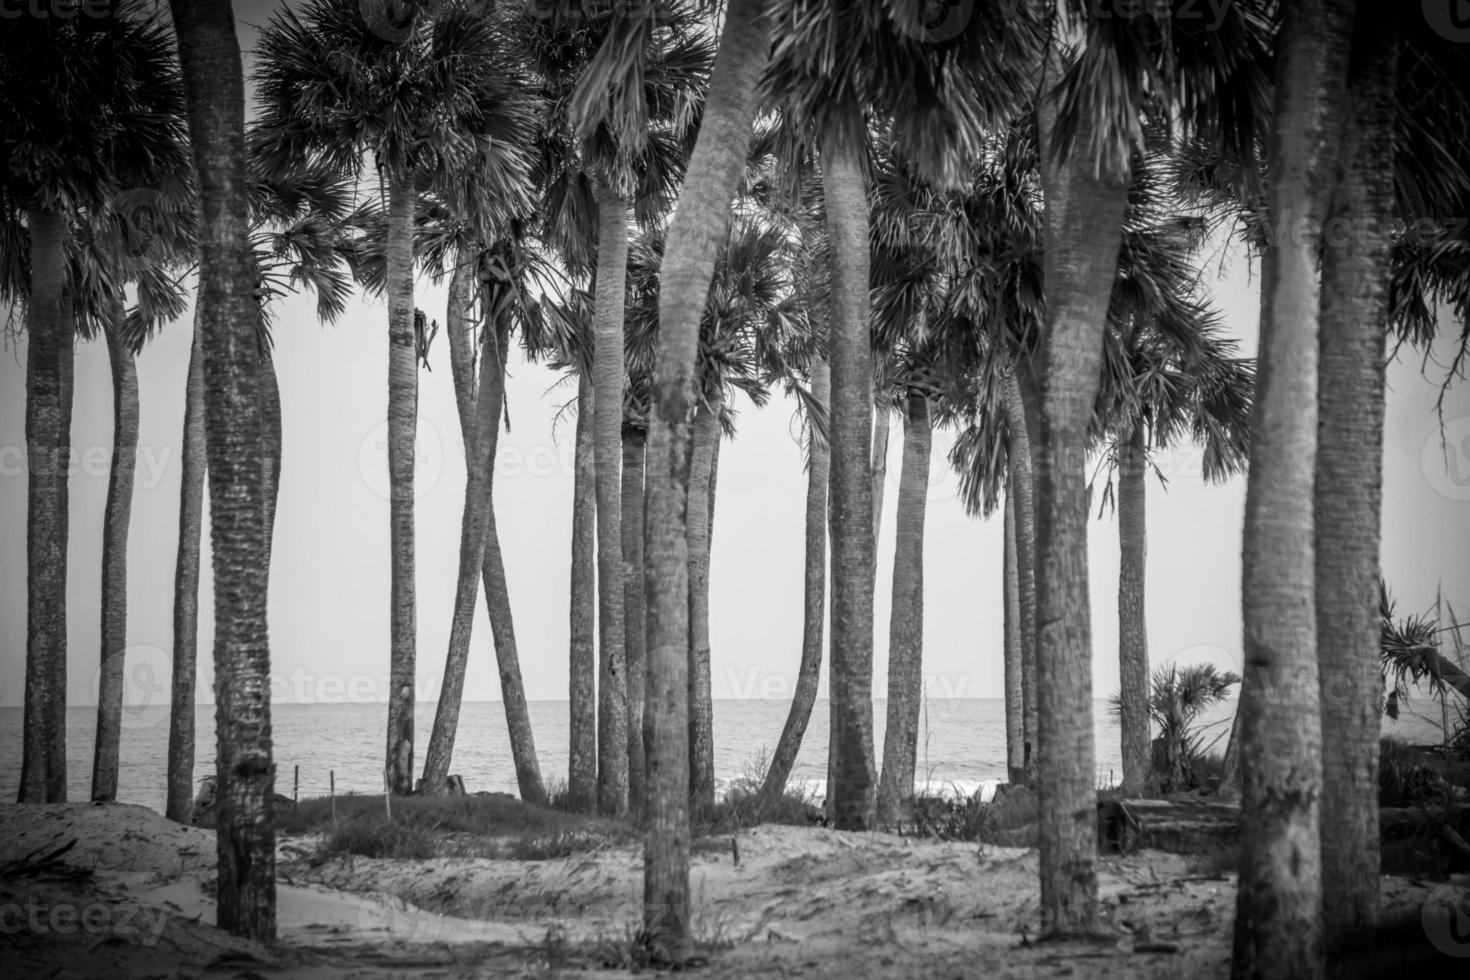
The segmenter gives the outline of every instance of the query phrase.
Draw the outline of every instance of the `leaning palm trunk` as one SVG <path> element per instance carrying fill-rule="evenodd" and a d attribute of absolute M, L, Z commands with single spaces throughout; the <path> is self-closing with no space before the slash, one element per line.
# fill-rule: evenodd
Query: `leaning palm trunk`
<path fill-rule="evenodd" d="M 885 825 L 897 822 L 900 804 L 914 794 L 919 717 L 922 697 L 923 605 L 923 540 L 932 440 L 929 407 L 924 395 L 910 392 L 904 420 L 904 441 L 896 515 L 896 546 L 893 572 L 890 626 L 887 711 L 882 771 L 878 791 L 878 820 Z"/>
<path fill-rule="evenodd" d="M 1122 745 L 1123 793 L 1134 797 L 1144 792 L 1149 780 L 1151 757 L 1150 723 L 1148 714 L 1149 674 L 1145 603 L 1146 521 L 1146 478 L 1147 458 L 1142 421 L 1136 424 L 1126 443 L 1119 439 L 1118 490 L 1117 500 L 1120 547 L 1120 574 L 1118 592 L 1120 688 L 1120 722 Z"/>
<path fill-rule="evenodd" d="M 596 803 L 597 781 L 597 759 L 595 599 L 596 500 L 593 428 L 594 396 L 590 374 L 580 371 L 575 432 L 571 571 L 570 580 L 569 707 L 569 758 L 568 787 L 570 807 L 577 812 L 592 812 Z"/>
<path fill-rule="evenodd" d="M 216 891 L 218 925 L 234 933 L 269 942 L 275 935 L 274 763 L 272 759 L 267 609 L 273 464 L 269 460 L 268 359 L 260 355 L 255 263 L 247 235 L 249 217 L 244 138 L 244 85 L 232 7 L 228 0 L 198 0 L 173 4 L 200 196 L 200 287 L 197 305 L 205 339 L 205 408 L 215 600 L 218 873 Z"/>
<path fill-rule="evenodd" d="M 815 701 L 820 678 L 826 606 L 827 522 L 827 500 L 829 477 L 829 455 L 826 441 L 818 434 L 815 422 L 807 420 L 807 484 L 805 526 L 804 597 L 803 629 L 801 655 L 792 704 L 761 789 L 761 797 L 769 803 L 779 799 L 784 792 L 801 745 Z M 811 400 L 825 412 L 830 398 L 830 376 L 826 360 L 817 359 L 811 366 Z"/>
<path fill-rule="evenodd" d="M 1048 304 L 1040 356 L 1042 381 L 1038 467 L 1035 473 L 1037 627 L 1038 761 L 1041 907 L 1050 931 L 1061 936 L 1099 928 L 1096 879 L 1095 756 L 1092 715 L 1092 655 L 1087 553 L 1087 434 L 1101 371 L 1102 340 L 1117 262 L 1128 183 L 1125 175 L 1096 172 L 1091 160 L 1060 164 L 1049 159 L 1042 171 L 1046 197 L 1045 264 Z M 1041 146 L 1053 145 L 1055 102 L 1044 95 L 1037 115 Z M 1094 145 L 1084 132 L 1076 140 L 1079 147 Z"/>
<path fill-rule="evenodd" d="M 168 757 L 166 817 L 185 824 L 192 821 L 195 756 L 199 580 L 204 486 L 206 474 L 204 410 L 204 376 L 203 323 L 197 308 L 186 385 L 184 425 L 182 438 L 179 530 L 176 557 L 173 616 L 173 650 Z"/>
<path fill-rule="evenodd" d="M 641 423 L 625 422 L 622 434 L 622 535 L 624 566 L 626 693 L 628 717 L 627 734 L 630 808 L 637 819 L 641 818 L 646 792 L 646 769 L 643 731 L 647 630 L 644 574 L 644 499 L 646 429 Z"/>
<path fill-rule="evenodd" d="M 714 749 L 712 720 L 711 657 L 709 622 L 709 580 L 711 509 L 713 478 L 720 437 L 721 390 L 717 384 L 700 404 L 694 421 L 687 521 L 688 532 L 689 660 L 688 688 L 691 779 L 691 805 L 695 814 L 708 812 L 714 807 Z"/>
<path fill-rule="evenodd" d="M 872 464 L 872 505 L 873 519 L 872 523 L 875 546 L 880 535 L 887 470 L 887 458 L 891 427 L 890 413 L 886 406 L 875 406 L 873 423 Z"/>
<path fill-rule="evenodd" d="M 643 943 L 656 958 L 681 963 L 692 953 L 689 899 L 689 816 L 687 720 L 688 573 L 687 503 L 691 455 L 690 422 L 699 331 L 719 250 L 725 239 L 730 205 L 743 173 L 757 106 L 756 88 L 769 56 L 768 26 L 762 0 L 730 0 L 699 133 L 690 161 L 678 210 L 671 222 L 661 274 L 658 346 L 648 444 L 646 591 L 648 599 L 648 638 L 645 717 L 647 781 Z"/>
<path fill-rule="evenodd" d="M 70 439 L 74 321 L 64 294 L 66 222 L 58 211 L 35 209 L 27 213 L 31 242 L 31 294 L 28 326 L 26 432 L 29 459 L 27 533 L 27 642 L 23 748 L 19 802 L 66 802 L 66 583 L 68 520 L 67 474 Z"/>
<path fill-rule="evenodd" d="M 598 805 L 603 814 L 622 815 L 628 808 L 628 769 L 624 637 L 624 598 L 621 518 L 621 436 L 625 366 L 624 310 L 627 269 L 627 204 L 602 184 L 596 193 L 599 213 L 598 264 L 596 273 L 593 358 L 595 474 L 597 501 L 597 539 L 599 656 L 598 717 Z"/>
<path fill-rule="evenodd" d="M 831 331 L 832 408 L 830 425 L 831 441 L 832 638 L 831 706 L 833 757 L 828 795 L 838 829 L 865 830 L 873 825 L 875 804 L 872 689 L 874 536 L 870 444 L 873 403 L 870 333 L 868 205 L 863 167 L 864 145 L 853 140 L 829 140 L 822 157 L 828 228 L 832 244 Z"/>
<path fill-rule="evenodd" d="M 390 680 L 385 777 L 389 792 L 405 795 L 413 790 L 413 756 L 416 674 L 416 637 L 414 495 L 415 444 L 418 394 L 416 339 L 414 328 L 412 239 L 416 196 L 409 176 L 395 175 L 390 184 L 386 255 L 389 322 L 388 409 L 387 413 L 390 504 L 391 601 L 390 606 Z"/>
<path fill-rule="evenodd" d="M 1232 963 L 1233 977 L 1323 975 L 1320 811 L 1322 756 L 1315 614 L 1313 488 L 1317 446 L 1318 282 L 1319 237 L 1301 230 L 1320 227 L 1325 216 L 1336 138 L 1330 130 L 1341 117 L 1353 4 L 1344 0 L 1306 0 L 1286 6 L 1278 44 L 1273 131 L 1269 151 L 1271 174 L 1268 204 L 1272 228 L 1263 261 L 1259 366 L 1254 404 L 1243 540 L 1244 669 L 1238 713 L 1242 786 L 1240 864 Z"/>
<path fill-rule="evenodd" d="M 1387 274 L 1393 205 L 1394 89 L 1397 59 L 1396 19 L 1372 5 L 1359 5 L 1349 90 L 1352 118 L 1344 133 L 1342 172 L 1331 215 L 1351 224 L 1351 236 L 1328 236 L 1323 252 L 1316 474 L 1314 483 L 1315 589 L 1323 755 L 1323 786 L 1321 826 L 1324 939 L 1332 944 L 1375 928 L 1379 915 L 1380 838 L 1378 808 L 1381 679 L 1379 669 L 1380 623 L 1378 594 L 1384 405 L 1385 325 L 1389 319 Z"/>
<path fill-rule="evenodd" d="M 1003 649 L 1007 778 L 1010 785 L 1021 785 L 1025 780 L 1024 701 L 1023 673 L 1021 658 L 1021 639 L 1022 625 L 1019 574 L 1017 565 L 1016 540 L 1015 494 L 1012 488 L 1007 490 L 1004 505 L 1003 589 L 1004 599 L 1004 645 Z"/>
<path fill-rule="evenodd" d="M 92 800 L 115 801 L 117 792 L 127 625 L 127 549 L 139 428 L 139 401 L 135 358 L 122 338 L 126 315 L 121 294 L 111 298 L 110 323 L 104 333 L 109 355 L 113 385 L 114 435 L 103 535 L 101 637 L 97 719 L 92 778 Z"/>
<path fill-rule="evenodd" d="M 1033 390 L 1029 400 L 1024 393 L 1034 385 L 1028 366 L 1020 365 L 1006 380 L 1006 412 L 1009 443 L 1008 466 L 1008 485 L 1015 498 L 1016 538 L 1016 559 L 1020 615 L 1021 699 L 1022 710 L 1023 782 L 1029 784 L 1035 781 L 1038 696 L 1036 684 L 1036 521 L 1033 468 L 1035 442 L 1031 437 L 1036 406 L 1040 400 Z"/>

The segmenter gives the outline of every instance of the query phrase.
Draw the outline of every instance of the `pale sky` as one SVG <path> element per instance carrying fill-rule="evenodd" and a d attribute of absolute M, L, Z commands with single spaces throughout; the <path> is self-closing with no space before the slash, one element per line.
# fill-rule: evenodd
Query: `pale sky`
<path fill-rule="evenodd" d="M 384 701 L 389 643 L 389 563 L 384 424 L 386 401 L 386 307 L 360 297 L 336 326 L 316 322 L 312 297 L 295 297 L 275 309 L 275 343 L 282 401 L 284 448 L 270 600 L 272 672 L 278 701 Z M 789 698 L 800 653 L 805 482 L 793 402 L 778 397 L 761 411 L 741 402 L 737 438 L 721 447 L 711 573 L 713 696 Z M 527 693 L 531 699 L 566 699 L 573 418 L 555 416 L 576 388 L 517 357 L 507 387 L 513 430 L 501 435 L 495 499 Z M 1470 399 L 1462 385 L 1445 410 L 1448 469 L 1432 407 L 1442 369 L 1425 382 L 1413 352 L 1392 366 L 1386 434 L 1383 565 L 1404 612 L 1432 604 L 1437 585 L 1462 612 L 1470 603 Z M 1209 661 L 1240 670 L 1240 538 L 1245 481 L 1204 486 L 1195 453 L 1181 452 L 1159 461 L 1171 481 L 1167 493 L 1149 481 L 1148 613 L 1151 660 Z M 165 330 L 138 359 L 142 417 L 129 561 L 129 704 L 168 698 L 136 687 L 132 677 L 168 677 L 184 387 L 193 310 Z M 924 673 L 929 697 L 1002 697 L 1001 521 L 972 522 L 953 498 L 956 483 L 944 458 L 953 435 L 937 434 L 926 536 Z M 441 335 L 421 376 L 417 517 L 419 700 L 435 700 L 447 647 L 464 489 L 464 467 L 445 339 Z M 77 349 L 68 602 L 70 704 L 93 704 L 99 637 L 101 527 L 111 446 L 110 378 L 105 348 L 90 342 Z M 25 338 L 0 354 L 0 706 L 22 704 L 26 621 L 24 380 Z M 1117 689 L 1117 524 L 1112 514 L 1092 523 L 1090 547 L 1095 697 Z M 875 613 L 875 688 L 884 687 L 901 427 L 895 419 L 890 450 Z M 1230 330 L 1254 353 L 1257 312 L 1256 284 L 1238 261 L 1211 287 Z M 466 700 L 497 700 L 498 678 L 481 597 L 464 691 Z M 212 606 L 206 523 L 200 628 L 200 698 L 210 699 Z M 416 304 L 443 322 L 445 291 L 420 277 Z"/>

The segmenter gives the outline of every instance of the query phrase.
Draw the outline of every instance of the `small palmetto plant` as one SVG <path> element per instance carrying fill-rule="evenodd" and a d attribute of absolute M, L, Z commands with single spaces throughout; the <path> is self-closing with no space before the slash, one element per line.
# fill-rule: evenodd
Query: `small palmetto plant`
<path fill-rule="evenodd" d="M 1160 731 L 1155 741 L 1155 759 L 1152 778 L 1162 792 L 1187 790 L 1194 785 L 1193 762 L 1200 755 L 1203 733 L 1194 725 L 1202 711 L 1228 698 L 1230 688 L 1242 679 L 1232 671 L 1221 671 L 1211 663 L 1183 666 L 1172 664 L 1158 667 L 1152 672 L 1148 708 L 1151 722 Z M 1121 702 L 1118 693 L 1110 697 L 1110 710 L 1115 718 L 1121 715 Z"/>

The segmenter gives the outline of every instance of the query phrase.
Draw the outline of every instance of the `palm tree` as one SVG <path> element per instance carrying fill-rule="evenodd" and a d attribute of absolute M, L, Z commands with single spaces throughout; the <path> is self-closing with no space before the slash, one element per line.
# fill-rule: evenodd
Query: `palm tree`
<path fill-rule="evenodd" d="M 1232 970 L 1236 977 L 1271 975 L 1318 976 L 1322 973 L 1320 846 L 1321 739 L 1314 588 L 1313 487 L 1317 437 L 1318 236 L 1291 232 L 1304 219 L 1319 228 L 1327 213 L 1330 188 L 1320 175 L 1330 171 L 1336 126 L 1342 118 L 1353 4 L 1314 1 L 1285 8 L 1278 41 L 1274 120 L 1268 156 L 1271 172 L 1268 200 L 1270 227 L 1282 230 L 1268 240 L 1263 266 L 1259 386 L 1254 407 L 1243 547 L 1244 676 L 1239 705 L 1239 748 L 1243 776 L 1241 853 Z"/>
<path fill-rule="evenodd" d="M 109 5 L 101 18 L 55 16 L 21 19 L 8 26 L 0 43 L 0 125 L 9 166 L 0 186 L 0 205 L 8 222 L 24 215 L 29 246 L 29 280 L 21 287 L 27 316 L 27 437 L 29 458 L 26 694 L 20 800 L 62 802 L 66 796 L 66 597 L 68 500 L 66 482 L 72 395 L 72 359 L 77 302 L 66 281 L 78 212 L 101 213 L 111 198 L 126 188 L 156 186 L 163 174 L 177 171 L 179 118 L 177 73 L 165 30 L 151 21 L 141 5 L 125 2 Z"/>
<path fill-rule="evenodd" d="M 525 172 L 525 160 L 516 135 L 520 123 L 520 93 L 498 68 L 498 44 L 492 12 L 468 0 L 445 4 L 432 19 L 415 6 L 411 22 L 391 40 L 366 23 L 359 4 L 350 0 L 313 0 L 300 12 L 278 11 L 262 34 L 256 72 L 263 110 L 257 124 L 263 159 L 276 171 L 286 171 L 303 161 L 320 160 L 338 172 L 359 175 L 370 152 L 379 180 L 379 195 L 386 218 L 386 284 L 389 330 L 388 456 L 391 492 L 390 527 L 392 565 L 390 683 L 385 772 L 392 793 L 412 791 L 415 634 L 413 488 L 417 371 L 413 315 L 413 232 L 420 188 L 493 160 L 496 173 Z M 523 202 L 507 202 L 509 210 L 524 210 Z"/>
<path fill-rule="evenodd" d="M 1191 763 L 1200 756 L 1201 734 L 1194 730 L 1194 724 L 1203 710 L 1228 698 L 1228 689 L 1241 681 L 1239 675 L 1229 671 L 1220 671 L 1211 663 L 1180 667 L 1174 664 L 1157 668 L 1152 673 L 1146 707 L 1150 719 L 1159 729 L 1163 763 L 1159 777 L 1163 792 L 1184 792 L 1197 786 Z M 1121 716 L 1122 702 L 1120 694 L 1110 700 L 1110 708 L 1115 716 Z"/>
<path fill-rule="evenodd" d="M 232 6 L 227 0 L 173 4 L 201 205 L 199 314 L 205 338 L 205 417 L 211 497 L 211 530 L 216 586 L 216 647 L 218 759 L 218 925 L 232 932 L 269 942 L 275 935 L 274 765 L 271 752 L 267 610 L 271 476 L 267 464 L 265 400 L 270 363 L 259 355 L 260 310 L 255 295 L 257 276 L 249 238 L 249 208 L 244 129 L 244 85 Z"/>

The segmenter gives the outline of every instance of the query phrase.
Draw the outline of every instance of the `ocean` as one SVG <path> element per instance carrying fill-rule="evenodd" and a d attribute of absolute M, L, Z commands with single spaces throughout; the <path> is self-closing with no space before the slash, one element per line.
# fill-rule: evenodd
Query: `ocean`
<path fill-rule="evenodd" d="M 381 792 L 387 704 L 375 703 L 275 703 L 272 712 L 278 792 L 290 797 L 298 768 L 300 797 L 326 795 L 334 772 L 337 793 Z M 918 788 L 947 793 L 987 793 L 1006 778 L 1004 701 L 1000 699 L 930 699 L 921 710 L 917 765 Z M 722 789 L 737 779 L 762 773 L 761 763 L 777 743 L 789 709 L 789 701 L 745 699 L 714 701 L 716 779 Z M 168 705 L 124 707 L 118 799 L 163 810 L 166 799 Z M 469 791 L 517 791 L 502 704 L 482 701 L 463 704 L 451 772 L 462 775 Z M 568 702 L 534 700 L 529 707 L 543 778 L 549 786 L 565 781 L 567 772 Z M 89 798 L 95 707 L 73 707 L 68 710 L 68 799 L 81 802 Z M 821 799 L 824 789 L 828 735 L 828 702 L 817 701 L 792 778 Z M 21 708 L 0 708 L 0 801 L 14 801 L 19 785 L 23 714 Z M 1103 700 L 1093 706 L 1098 784 L 1106 785 L 1121 778 L 1119 728 Z M 200 704 L 196 714 L 197 751 L 195 781 L 214 772 L 214 705 Z M 1411 741 L 1438 742 L 1438 721 L 1407 714 L 1397 723 L 1384 719 L 1384 732 Z M 1207 742 L 1219 735 L 1214 751 L 1223 751 L 1235 703 L 1214 706 L 1200 721 Z M 431 702 L 417 705 L 416 765 L 425 750 L 436 706 Z M 874 703 L 875 753 L 881 762 L 885 702 Z M 1425 698 L 1415 706 L 1430 712 L 1432 704 Z"/>

